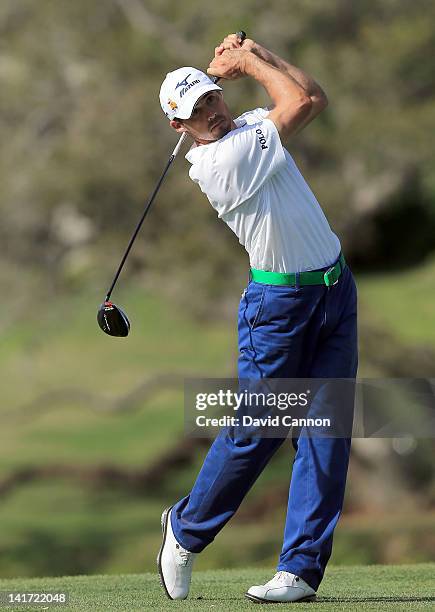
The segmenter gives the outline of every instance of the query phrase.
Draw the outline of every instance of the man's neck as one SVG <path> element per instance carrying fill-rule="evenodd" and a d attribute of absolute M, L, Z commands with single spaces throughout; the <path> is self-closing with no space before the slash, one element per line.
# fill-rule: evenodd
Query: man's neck
<path fill-rule="evenodd" d="M 225 136 L 228 132 L 222 136 L 218 139 L 213 140 L 195 139 L 194 140 L 196 146 L 207 145 L 216 142 Z M 232 119 L 231 128 L 229 131 L 232 131 L 238 128 L 238 127 L 234 121 Z"/>

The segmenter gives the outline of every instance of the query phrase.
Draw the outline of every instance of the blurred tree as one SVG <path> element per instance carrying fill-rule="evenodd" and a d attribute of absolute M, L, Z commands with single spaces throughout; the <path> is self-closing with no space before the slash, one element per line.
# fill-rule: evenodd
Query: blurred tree
<path fill-rule="evenodd" d="M 0 60 L 0 127 L 3 145 L 0 155 L 0 234 L 6 259 L 44 269 L 54 286 L 64 287 L 66 264 L 75 252 L 85 270 L 91 270 L 104 255 L 115 264 L 176 139 L 158 105 L 158 93 L 163 74 L 180 64 L 206 67 L 217 42 L 229 31 L 244 27 L 251 36 L 313 73 L 327 91 L 330 101 L 327 111 L 288 145 L 343 240 L 348 258 L 361 268 L 416 262 L 435 248 L 435 170 L 433 145 L 428 135 L 435 124 L 435 35 L 431 26 L 435 15 L 435 5 L 425 0 L 378 0 L 353 4 L 346 1 L 296 0 L 291 6 L 279 0 L 265 5 L 255 0 L 242 0 L 236 5 L 228 0 L 206 7 L 194 0 L 182 6 L 168 0 L 107 0 L 93 4 L 80 0 L 70 3 L 65 0 L 4 0 L 0 8 L 1 55 Z M 167 289 L 182 293 L 193 281 L 206 300 L 224 299 L 234 286 L 216 284 L 212 271 L 232 265 L 238 279 L 248 264 L 234 236 L 218 222 L 201 192 L 187 178 L 187 162 L 178 161 L 160 194 L 126 274 L 147 269 L 147 277 L 170 266 L 183 279 Z M 225 85 L 226 96 L 235 114 L 268 101 L 264 92 L 255 83 L 246 80 Z M 59 218 L 64 210 L 72 210 L 94 229 L 81 240 L 65 244 L 59 231 Z M 67 215 L 64 226 L 73 218 Z"/>

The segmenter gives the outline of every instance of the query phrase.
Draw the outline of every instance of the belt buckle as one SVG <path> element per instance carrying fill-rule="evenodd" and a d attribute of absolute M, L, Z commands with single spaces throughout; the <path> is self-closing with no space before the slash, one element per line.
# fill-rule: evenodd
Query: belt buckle
<path fill-rule="evenodd" d="M 337 284 L 340 276 L 341 271 L 337 265 L 334 265 L 329 268 L 324 274 L 323 278 L 324 278 L 325 285 L 328 287 L 333 286 Z"/>

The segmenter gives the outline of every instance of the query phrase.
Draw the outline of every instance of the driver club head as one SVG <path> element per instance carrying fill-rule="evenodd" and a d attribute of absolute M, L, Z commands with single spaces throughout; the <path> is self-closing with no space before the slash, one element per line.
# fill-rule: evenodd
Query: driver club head
<path fill-rule="evenodd" d="M 112 336 L 123 337 L 128 335 L 130 328 L 130 323 L 126 314 L 118 307 L 110 301 L 106 301 L 100 305 L 97 315 L 97 320 L 100 328 L 107 334 Z"/>

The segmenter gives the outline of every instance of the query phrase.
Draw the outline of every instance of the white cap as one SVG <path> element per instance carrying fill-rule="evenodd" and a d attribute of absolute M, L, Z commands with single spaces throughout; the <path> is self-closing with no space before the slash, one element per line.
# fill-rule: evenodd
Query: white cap
<path fill-rule="evenodd" d="M 160 91 L 160 103 L 163 111 L 167 117 L 171 120 L 175 118 L 186 119 L 190 118 L 195 104 L 201 96 L 210 91 L 215 90 L 221 90 L 222 88 L 215 84 L 207 74 L 193 67 L 183 67 L 167 74 L 165 79 L 162 84 Z"/>

